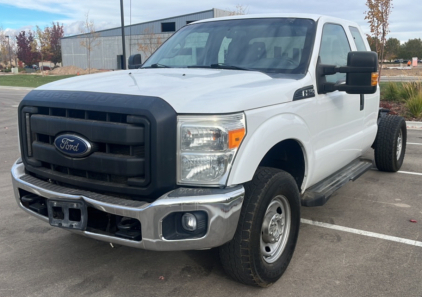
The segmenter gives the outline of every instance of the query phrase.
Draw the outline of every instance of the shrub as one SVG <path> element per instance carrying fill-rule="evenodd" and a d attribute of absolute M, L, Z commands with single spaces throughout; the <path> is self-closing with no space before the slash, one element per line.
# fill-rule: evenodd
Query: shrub
<path fill-rule="evenodd" d="M 405 82 L 407 83 L 402 83 L 402 88 L 400 92 L 400 97 L 406 101 L 412 98 L 413 98 L 422 92 L 422 82 Z"/>
<path fill-rule="evenodd" d="M 420 91 L 419 93 L 407 100 L 406 104 L 408 108 L 410 113 L 413 117 L 418 118 L 422 116 L 422 92 Z"/>
<path fill-rule="evenodd" d="M 393 82 L 388 82 L 385 88 L 383 88 L 383 92 L 382 96 L 383 100 L 390 101 L 400 101 L 400 89 L 397 83 Z"/>

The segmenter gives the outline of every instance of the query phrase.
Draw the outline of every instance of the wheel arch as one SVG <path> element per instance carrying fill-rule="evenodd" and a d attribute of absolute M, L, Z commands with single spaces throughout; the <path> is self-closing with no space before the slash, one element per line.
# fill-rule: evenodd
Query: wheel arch
<path fill-rule="evenodd" d="M 282 114 L 267 120 L 255 129 L 252 125 L 248 125 L 248 134 L 241 146 L 232 168 L 227 185 L 241 184 L 252 180 L 254 174 L 259 166 L 263 166 L 281 169 L 291 174 L 295 179 L 301 192 L 305 191 L 309 175 L 312 170 L 312 166 L 314 157 L 312 153 L 309 129 L 303 120 L 297 116 L 292 114 Z M 300 171 L 293 165 L 299 164 Z"/>
<path fill-rule="evenodd" d="M 294 139 L 288 139 L 281 141 L 272 147 L 265 155 L 262 159 L 258 166 L 270 167 L 280 169 L 289 173 L 295 180 L 299 190 L 301 190 L 303 186 L 306 172 L 307 164 L 305 156 L 305 152 L 302 144 L 298 140 Z"/>

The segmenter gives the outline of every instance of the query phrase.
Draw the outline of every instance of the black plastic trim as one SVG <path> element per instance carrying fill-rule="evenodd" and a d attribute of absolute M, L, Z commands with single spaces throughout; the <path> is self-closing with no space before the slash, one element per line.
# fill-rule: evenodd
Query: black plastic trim
<path fill-rule="evenodd" d="M 99 121 L 69 118 L 34 114 L 31 118 L 31 128 L 33 132 L 54 136 L 65 131 L 70 131 L 83 135 L 93 142 L 103 142 L 119 144 L 124 142 L 127 145 L 136 145 L 143 144 L 145 140 L 141 138 L 144 134 L 144 127 L 136 126 L 125 124 Z M 107 133 L 103 133 L 106 129 Z"/>
<path fill-rule="evenodd" d="M 313 85 L 311 85 L 299 89 L 295 91 L 293 98 L 293 101 L 295 101 L 310 98 L 315 97 L 315 90 Z"/>
<path fill-rule="evenodd" d="M 55 146 L 35 141 L 37 142 L 33 142 L 33 157 L 38 160 L 43 162 L 47 162 L 52 164 L 76 169 L 109 174 L 134 177 L 145 174 L 144 167 L 144 159 L 130 156 L 115 155 L 96 152 L 84 158 L 74 158 L 68 157 L 58 152 Z M 107 166 L 103 166 L 104 162 L 106 162 Z"/>
<path fill-rule="evenodd" d="M 149 139 L 149 144 L 145 146 L 145 161 L 145 170 L 147 174 L 148 185 L 144 187 L 133 187 L 104 182 L 95 182 L 91 180 L 70 176 L 66 178 L 63 174 L 59 179 L 64 183 L 75 184 L 80 187 L 89 189 L 99 193 L 112 192 L 121 194 L 136 195 L 136 199 L 148 198 L 157 198 L 167 192 L 176 188 L 176 143 L 177 115 L 174 109 L 164 100 L 158 97 L 79 91 L 33 90 L 24 97 L 19 106 L 20 139 L 23 163 L 28 171 L 46 178 L 58 177 L 57 172 L 43 168 L 38 160 L 27 156 L 27 146 L 25 134 L 25 123 L 24 108 L 26 113 L 29 107 L 39 107 L 60 108 L 125 114 L 131 116 L 135 119 L 144 117 L 148 120 L 150 128 L 145 130 L 145 139 Z M 104 129 L 103 133 L 107 136 L 108 130 Z"/>

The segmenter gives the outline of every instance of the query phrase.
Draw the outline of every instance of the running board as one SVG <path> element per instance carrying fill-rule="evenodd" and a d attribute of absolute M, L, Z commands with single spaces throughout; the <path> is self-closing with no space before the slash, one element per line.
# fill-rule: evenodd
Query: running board
<path fill-rule="evenodd" d="M 307 189 L 302 196 L 301 202 L 302 206 L 312 207 L 317 206 L 321 206 L 325 204 L 333 193 L 351 180 L 354 181 L 367 171 L 372 168 L 372 161 L 365 159 L 356 159 L 338 171 L 316 184 Z"/>

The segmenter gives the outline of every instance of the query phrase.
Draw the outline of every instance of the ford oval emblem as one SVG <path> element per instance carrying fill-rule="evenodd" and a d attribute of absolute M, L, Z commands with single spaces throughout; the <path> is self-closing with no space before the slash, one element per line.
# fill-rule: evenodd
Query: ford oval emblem
<path fill-rule="evenodd" d="M 82 157 L 86 156 L 91 153 L 92 147 L 91 143 L 82 137 L 71 134 L 63 134 L 55 137 L 54 143 L 55 147 L 62 153 L 69 156 L 74 157 Z"/>

